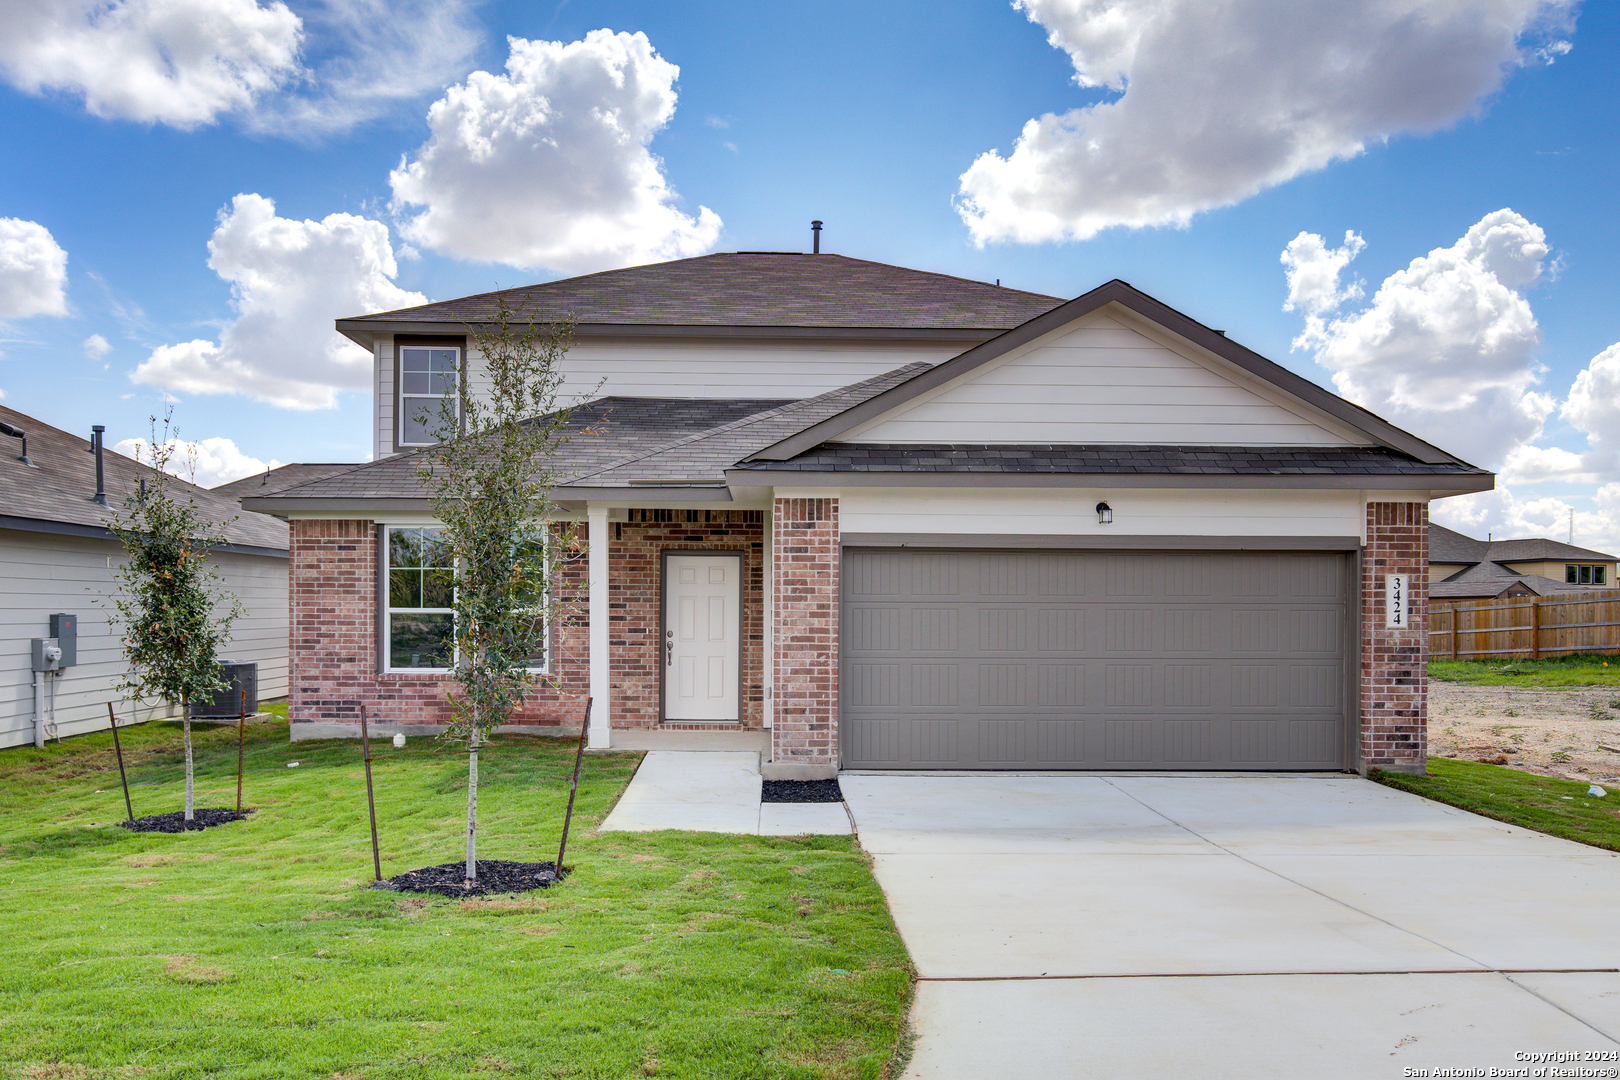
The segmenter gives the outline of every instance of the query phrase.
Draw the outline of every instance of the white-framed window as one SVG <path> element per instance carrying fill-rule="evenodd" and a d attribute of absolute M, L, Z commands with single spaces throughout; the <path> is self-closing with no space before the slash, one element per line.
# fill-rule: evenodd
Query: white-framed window
<path fill-rule="evenodd" d="M 1603 564 L 1590 565 L 1566 564 L 1566 583 L 1588 585 L 1607 585 L 1607 566 Z"/>
<path fill-rule="evenodd" d="M 387 611 L 384 621 L 386 668 L 390 671 L 425 670 L 450 671 L 454 657 L 453 571 L 450 554 L 438 527 L 388 526 L 385 546 Z"/>
<path fill-rule="evenodd" d="M 454 661 L 454 573 L 450 551 L 437 526 L 386 526 L 385 555 L 386 559 L 387 605 L 383 621 L 387 671 L 450 671 Z M 522 610 L 537 627 L 541 644 L 530 657 L 529 670 L 542 674 L 549 670 L 550 653 L 548 545 L 543 535 L 524 545 L 518 555 L 519 560 L 533 567 L 536 585 Z"/>
<path fill-rule="evenodd" d="M 399 446 L 424 446 L 440 442 L 446 433 L 441 431 L 444 401 L 456 398 L 461 352 L 460 347 L 401 345 L 399 349 L 400 384 L 399 399 Z"/>

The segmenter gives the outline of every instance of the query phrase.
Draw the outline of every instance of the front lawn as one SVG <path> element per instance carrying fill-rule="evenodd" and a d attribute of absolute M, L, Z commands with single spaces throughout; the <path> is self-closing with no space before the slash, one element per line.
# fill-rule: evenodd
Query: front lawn
<path fill-rule="evenodd" d="M 8 913 L 0 950 L 0 1075 L 11 1077 L 880 1077 L 896 1049 L 911 991 L 908 959 L 863 855 L 848 837 L 785 839 L 697 834 L 598 834 L 593 831 L 629 779 L 639 755 L 587 755 L 567 861 L 576 873 L 551 891 L 467 902 L 375 891 L 358 742 L 289 743 L 282 723 L 249 729 L 245 804 L 257 810 L 247 821 L 183 835 L 133 834 L 113 825 L 125 815 L 108 734 L 0 753 L 0 908 Z M 404 750 L 373 744 L 384 875 L 460 858 L 465 814 L 465 753 L 416 738 Z M 574 745 L 571 741 L 501 736 L 481 755 L 481 858 L 554 859 Z M 161 723 L 123 732 L 137 817 L 181 808 L 183 783 L 178 724 Z M 235 804 L 235 727 L 196 726 L 198 806 Z"/>
<path fill-rule="evenodd" d="M 1373 778 L 1378 782 L 1511 824 L 1598 847 L 1620 851 L 1620 790 L 1601 797 L 1588 796 L 1588 783 L 1530 774 L 1495 765 L 1432 757 L 1428 761 L 1428 775 L 1422 776 L 1374 771 Z"/>
<path fill-rule="evenodd" d="M 1620 655 L 1580 654 L 1535 660 L 1453 660 L 1430 657 L 1429 677 L 1441 681 L 1478 686 L 1553 687 L 1599 686 L 1620 687 Z"/>

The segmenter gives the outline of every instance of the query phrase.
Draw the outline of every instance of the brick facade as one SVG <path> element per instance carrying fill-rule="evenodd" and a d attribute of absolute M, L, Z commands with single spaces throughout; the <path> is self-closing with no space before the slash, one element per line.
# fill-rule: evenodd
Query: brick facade
<path fill-rule="evenodd" d="M 838 681 L 840 554 L 839 503 L 837 499 L 778 498 L 774 500 L 773 680 L 773 763 L 822 770 L 835 769 L 838 762 Z"/>
<path fill-rule="evenodd" d="M 379 671 L 377 600 L 378 547 L 376 523 L 366 520 L 295 520 L 290 521 L 289 715 L 292 722 L 357 724 L 362 703 L 373 721 L 391 726 L 403 724 L 440 725 L 450 718 L 446 695 L 455 683 L 441 674 Z M 588 686 L 586 610 L 578 598 L 586 580 L 582 558 L 565 563 L 563 597 L 554 611 L 553 668 L 558 674 L 557 686 L 537 686 L 513 721 L 522 724 L 577 726 Z"/>
<path fill-rule="evenodd" d="M 1428 640 L 1428 508 L 1425 502 L 1373 502 L 1366 507 L 1367 538 L 1362 558 L 1360 628 L 1360 768 L 1422 773 L 1426 766 L 1426 711 Z M 1409 575 L 1409 626 L 1403 630 L 1385 627 L 1385 577 L 1390 574 Z"/>
<path fill-rule="evenodd" d="M 743 555 L 741 720 L 745 727 L 758 729 L 763 725 L 764 676 L 764 536 L 762 511 L 733 510 L 632 510 L 627 513 L 631 521 L 610 524 L 610 670 L 613 728 L 652 728 L 662 722 L 660 629 L 661 625 L 663 552 L 741 551 Z M 676 722 L 679 729 L 734 729 L 736 724 Z"/>

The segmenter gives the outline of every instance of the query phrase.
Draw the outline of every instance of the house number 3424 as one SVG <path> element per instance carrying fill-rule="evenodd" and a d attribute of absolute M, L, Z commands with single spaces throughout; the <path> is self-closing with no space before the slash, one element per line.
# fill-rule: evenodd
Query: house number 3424
<path fill-rule="evenodd" d="M 1386 628 L 1407 629 L 1409 625 L 1409 574 L 1392 574 L 1385 577 L 1386 603 Z"/>

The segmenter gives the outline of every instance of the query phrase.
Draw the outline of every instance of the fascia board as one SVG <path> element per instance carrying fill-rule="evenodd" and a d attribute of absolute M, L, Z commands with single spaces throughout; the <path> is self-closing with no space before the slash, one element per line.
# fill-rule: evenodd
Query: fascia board
<path fill-rule="evenodd" d="M 108 528 L 70 523 L 0 515 L 0 529 L 54 535 L 70 536 L 110 541 L 121 544 L 116 534 Z M 243 554 L 285 559 L 289 557 L 289 549 L 230 543 L 209 546 L 209 551 Z"/>
<path fill-rule="evenodd" d="M 1122 281 L 1116 279 L 934 367 L 893 388 L 752 455 L 751 461 L 785 461 L 805 452 L 996 359 L 1013 350 L 1061 328 L 1110 303 L 1116 303 L 1366 435 L 1372 441 L 1430 464 L 1463 462 L 1188 317 Z"/>
<path fill-rule="evenodd" d="M 587 323 L 574 326 L 573 338 L 684 338 L 786 340 L 801 339 L 867 341 L 983 342 L 999 336 L 1003 331 L 995 329 L 865 327 L 763 326 Z M 431 322 L 340 319 L 335 324 L 338 332 L 369 349 L 376 334 L 464 335 L 476 330 L 479 324 L 456 321 Z"/>
<path fill-rule="evenodd" d="M 1491 490 L 1495 479 L 1489 474 L 1464 477 L 1446 476 L 1389 476 L 1368 474 L 1250 475 L 1218 474 L 1083 474 L 956 472 L 907 473 L 774 471 L 766 469 L 727 470 L 727 482 L 736 489 L 775 486 L 808 487 L 975 488 L 1132 488 L 1353 490 L 1432 491 L 1437 482 L 1445 483 L 1447 493 L 1460 494 Z"/>
<path fill-rule="evenodd" d="M 242 500 L 244 509 L 289 518 L 315 518 L 374 519 L 379 515 L 418 515 L 432 513 L 432 500 L 428 498 L 381 497 L 375 498 L 351 497 L 347 498 L 289 497 L 266 496 Z M 732 492 L 722 485 L 696 487 L 639 485 L 632 487 L 562 487 L 547 491 L 548 497 L 560 506 L 597 502 L 661 506 L 678 503 L 707 504 L 734 502 Z"/>

